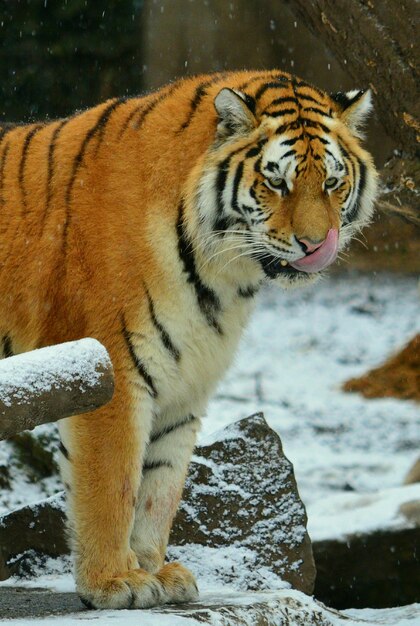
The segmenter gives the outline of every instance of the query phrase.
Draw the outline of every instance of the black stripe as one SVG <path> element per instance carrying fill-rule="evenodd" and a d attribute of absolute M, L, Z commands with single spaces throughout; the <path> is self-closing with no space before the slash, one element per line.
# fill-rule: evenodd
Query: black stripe
<path fill-rule="evenodd" d="M 265 92 L 271 89 L 288 89 L 290 85 L 275 81 L 271 81 L 261 85 L 254 96 L 256 101 L 258 101 L 262 96 Z"/>
<path fill-rule="evenodd" d="M 181 132 L 187 128 L 190 124 L 193 118 L 196 111 L 202 100 L 207 94 L 207 88 L 222 79 L 225 75 L 225 73 L 217 74 L 210 79 L 203 82 L 196 87 L 194 95 L 190 103 L 190 109 L 186 119 L 181 125 L 177 132 Z"/>
<path fill-rule="evenodd" d="M 314 135 L 308 132 L 304 133 L 309 137 L 311 141 L 314 140 L 319 140 L 322 144 L 327 145 L 331 145 L 329 140 L 326 139 L 318 135 Z"/>
<path fill-rule="evenodd" d="M 69 452 L 62 442 L 61 440 L 59 443 L 59 450 L 67 460 L 70 460 Z"/>
<path fill-rule="evenodd" d="M 314 121 L 307 119 L 309 118 L 304 118 L 302 123 L 305 128 L 307 127 L 314 128 L 319 128 L 324 131 L 323 132 L 327 133 L 327 134 L 331 132 L 329 128 L 320 122 L 318 121 Z"/>
<path fill-rule="evenodd" d="M 294 81 L 294 87 L 297 88 L 308 88 L 308 89 L 313 91 L 323 99 L 325 98 L 325 93 L 316 87 L 304 81 Z"/>
<path fill-rule="evenodd" d="M 142 103 L 134 108 L 127 117 L 125 121 L 122 125 L 119 132 L 118 137 L 120 140 L 122 136 L 128 127 L 130 123 L 137 113 L 144 109 L 144 104 Z"/>
<path fill-rule="evenodd" d="M 2 346 L 4 359 L 9 357 L 14 356 L 14 352 L 13 352 L 11 339 L 9 335 L 4 335 L 2 341 Z"/>
<path fill-rule="evenodd" d="M 244 164 L 241 160 L 237 166 L 234 178 L 233 184 L 231 204 L 234 211 L 241 213 L 240 208 L 238 202 L 238 195 L 239 187 L 243 174 Z"/>
<path fill-rule="evenodd" d="M 254 180 L 253 184 L 252 185 L 249 189 L 249 192 L 252 198 L 258 203 L 258 200 L 257 195 L 255 189 L 258 185 L 258 180 Z"/>
<path fill-rule="evenodd" d="M 258 286 L 254 286 L 240 287 L 238 290 L 238 296 L 239 296 L 243 298 L 251 298 L 255 296 L 259 289 L 259 284 Z"/>
<path fill-rule="evenodd" d="M 316 99 L 309 95 L 301 93 L 297 93 L 299 100 L 304 100 L 315 103 L 316 104 L 322 104 Z"/>
<path fill-rule="evenodd" d="M 360 209 L 362 197 L 366 186 L 366 175 L 367 169 L 365 163 L 356 157 L 357 162 L 359 167 L 359 180 L 357 190 L 357 195 L 356 200 L 351 211 L 346 216 L 346 220 L 351 221 L 356 217 Z"/>
<path fill-rule="evenodd" d="M 100 134 L 96 148 L 97 151 L 102 140 L 106 125 L 112 113 L 117 107 L 126 102 L 127 98 L 123 97 L 114 100 L 104 109 L 95 123 L 86 134 L 76 156 L 74 157 L 72 171 L 67 187 L 65 195 L 66 209 L 63 231 L 63 253 L 66 253 L 68 231 L 70 222 L 70 205 L 72 192 L 77 174 L 82 164 L 88 145 L 98 132 Z"/>
<path fill-rule="evenodd" d="M 338 145 L 341 152 L 344 157 L 349 158 L 350 158 L 350 155 L 347 149 L 347 147 L 341 139 L 338 139 Z"/>
<path fill-rule="evenodd" d="M 288 157 L 296 154 L 294 150 L 289 150 L 278 159 L 281 160 Z"/>
<path fill-rule="evenodd" d="M 302 133 L 297 136 L 283 141 L 279 144 L 282 146 L 289 146 L 293 145 L 298 141 L 304 138 L 304 134 Z"/>
<path fill-rule="evenodd" d="M 5 167 L 8 154 L 10 148 L 10 144 L 11 143 L 7 142 L 4 147 L 0 163 L 0 206 L 4 206 L 5 202 L 4 195 L 4 181 Z"/>
<path fill-rule="evenodd" d="M 157 105 L 166 100 L 179 85 L 179 83 L 173 83 L 169 88 L 162 93 L 154 100 L 145 107 L 144 107 L 135 123 L 133 124 L 133 128 L 138 131 L 142 126 L 144 122 L 146 117 L 155 109 Z"/>
<path fill-rule="evenodd" d="M 341 153 L 344 158 L 345 165 L 347 173 L 349 173 L 348 168 L 348 164 L 349 162 L 353 180 L 349 187 L 349 191 L 344 200 L 343 203 L 344 205 L 351 194 L 354 192 L 354 186 L 356 182 L 356 177 L 355 166 L 353 161 L 349 153 L 347 145 L 345 147 L 343 140 L 339 137 L 337 142 Z M 346 217 L 346 222 L 350 221 L 350 219 Z M 353 204 L 353 208 L 356 204 L 357 200 Z M 352 208 L 351 215 L 354 211 Z"/>
<path fill-rule="evenodd" d="M 256 102 L 254 98 L 248 94 L 244 93 L 243 96 L 244 96 L 244 100 L 246 104 L 250 110 L 253 114 L 254 116 L 256 113 Z"/>
<path fill-rule="evenodd" d="M 262 157 L 260 157 L 255 161 L 254 166 L 254 171 L 257 173 L 261 173 L 261 167 Z"/>
<path fill-rule="evenodd" d="M 112 101 L 101 115 L 97 122 L 93 131 L 92 135 L 99 133 L 95 149 L 95 154 L 97 154 L 101 143 L 103 139 L 106 127 L 113 112 L 122 105 L 126 103 L 129 97 L 125 96 L 122 96 Z"/>
<path fill-rule="evenodd" d="M 213 232 L 220 231 L 225 231 L 229 229 L 235 222 L 233 221 L 231 217 L 223 216 L 219 216 L 221 217 L 216 217 L 216 218 L 213 225 Z M 222 232 L 221 235 L 224 236 L 225 232 Z"/>
<path fill-rule="evenodd" d="M 26 208 L 26 196 L 27 196 L 24 183 L 24 172 L 30 144 L 35 134 L 39 132 L 45 125 L 39 124 L 31 129 L 27 134 L 23 143 L 22 152 L 19 167 L 18 179 L 21 192 L 22 196 L 22 202 L 24 211 Z"/>
<path fill-rule="evenodd" d="M 299 128 L 301 128 L 301 124 L 298 120 L 291 123 L 287 123 L 283 124 L 276 129 L 275 133 L 276 135 L 280 135 L 287 131 L 292 130 Z"/>
<path fill-rule="evenodd" d="M 295 109 L 281 109 L 283 110 L 278 110 L 270 112 L 264 112 L 263 115 L 275 118 L 287 115 L 293 115 L 291 114 L 297 115 L 298 113 L 299 112 Z"/>
<path fill-rule="evenodd" d="M 90 142 L 99 130 L 99 143 L 102 139 L 106 125 L 112 113 L 118 106 L 126 101 L 126 97 L 114 100 L 104 109 L 95 123 L 86 134 L 78 152 L 73 161 L 72 173 L 66 191 L 66 203 L 69 203 L 71 199 L 71 194 L 77 173 L 82 163 L 88 146 Z"/>
<path fill-rule="evenodd" d="M 153 111 L 156 106 L 167 98 L 175 89 L 180 83 L 174 83 L 165 88 L 157 94 L 155 98 L 145 105 L 142 98 L 140 104 L 132 110 L 121 127 L 117 138 L 120 139 L 129 126 L 132 121 L 137 114 L 140 113 L 138 119 L 132 125 L 133 130 L 139 130 L 143 124 L 146 117 Z"/>
<path fill-rule="evenodd" d="M 180 357 L 180 351 L 176 348 L 171 339 L 167 331 L 162 325 L 157 318 L 155 313 L 154 304 L 146 285 L 144 286 L 145 290 L 148 301 L 149 309 L 150 316 L 153 324 L 157 330 L 160 336 L 160 338 L 164 346 L 169 352 L 176 361 L 179 361 Z"/>
<path fill-rule="evenodd" d="M 158 469 L 165 467 L 173 470 L 173 466 L 171 462 L 161 460 L 163 461 L 156 461 L 147 463 L 147 462 L 144 464 L 142 469 L 143 473 L 147 471 Z"/>
<path fill-rule="evenodd" d="M 261 149 L 259 145 L 253 147 L 245 154 L 245 158 L 252 158 L 258 155 L 259 154 Z"/>
<path fill-rule="evenodd" d="M 227 156 L 218 166 L 218 171 L 216 179 L 216 202 L 217 214 L 220 219 L 224 211 L 223 192 L 224 191 L 227 178 L 227 175 L 231 156 Z"/>
<path fill-rule="evenodd" d="M 152 444 L 156 442 L 165 436 L 184 426 L 193 423 L 197 418 L 193 415 L 189 415 L 183 420 L 173 425 L 168 426 L 161 430 L 155 433 L 150 436 L 149 443 Z"/>
<path fill-rule="evenodd" d="M 331 115 L 323 110 L 317 107 L 304 107 L 302 110 L 306 112 L 311 112 L 315 113 L 331 118 Z"/>
<path fill-rule="evenodd" d="M 267 72 L 267 74 L 262 76 L 260 75 L 254 76 L 243 83 L 237 88 L 241 91 L 242 91 L 251 85 L 256 82 L 261 82 L 275 78 L 275 75 L 271 72 Z"/>
<path fill-rule="evenodd" d="M 285 96 L 283 97 L 277 98 L 272 101 L 269 106 L 271 107 L 274 106 L 289 102 L 296 103 L 294 104 L 298 105 L 298 101 L 296 97 L 294 96 Z"/>
<path fill-rule="evenodd" d="M 46 197 L 46 202 L 44 210 L 44 214 L 42 220 L 42 230 L 43 228 L 49 211 L 52 195 L 52 181 L 54 170 L 54 153 L 57 140 L 59 134 L 62 128 L 68 121 L 67 118 L 66 120 L 62 120 L 59 124 L 54 130 L 49 146 L 48 153 L 48 165 Z"/>
<path fill-rule="evenodd" d="M 308 171 L 308 163 L 306 159 L 306 155 L 305 155 L 301 157 L 301 160 L 296 169 L 296 178 L 300 176 L 302 174 Z"/>
<path fill-rule="evenodd" d="M 176 228 L 178 239 L 178 250 L 180 259 L 187 276 L 187 281 L 193 285 L 196 295 L 199 307 L 208 322 L 219 334 L 224 334 L 216 318 L 216 313 L 220 311 L 220 302 L 218 297 L 213 290 L 203 283 L 197 271 L 194 255 L 191 244 L 186 235 L 183 222 L 183 214 L 184 210 L 182 200 L 179 206 L 178 220 Z"/>
<path fill-rule="evenodd" d="M 154 381 L 147 370 L 146 366 L 144 364 L 139 358 L 136 353 L 131 339 L 131 335 L 126 327 L 124 315 L 122 313 L 121 317 L 122 333 L 129 352 L 131 358 L 139 374 L 145 382 L 148 388 L 150 395 L 155 399 L 158 395 Z"/>
<path fill-rule="evenodd" d="M 278 162 L 268 161 L 265 166 L 264 169 L 269 171 L 271 172 L 275 172 L 279 170 Z"/>

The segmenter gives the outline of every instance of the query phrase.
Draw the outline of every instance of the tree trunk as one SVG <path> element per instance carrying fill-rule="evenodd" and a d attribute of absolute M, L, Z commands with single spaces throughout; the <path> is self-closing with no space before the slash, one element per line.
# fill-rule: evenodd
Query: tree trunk
<path fill-rule="evenodd" d="M 418 191 L 420 180 L 419 167 L 415 160 L 420 138 L 418 83 L 419 76 L 417 61 L 420 49 L 417 27 L 420 15 L 417 0 L 354 0 L 343 2 L 332 0 L 285 0 L 291 9 L 331 50 L 336 58 L 354 80 L 356 87 L 370 87 L 373 92 L 376 110 L 388 134 L 396 140 L 401 153 L 394 156 L 382 172 L 382 178 L 386 191 L 378 205 L 385 210 L 398 213 L 419 224 Z"/>

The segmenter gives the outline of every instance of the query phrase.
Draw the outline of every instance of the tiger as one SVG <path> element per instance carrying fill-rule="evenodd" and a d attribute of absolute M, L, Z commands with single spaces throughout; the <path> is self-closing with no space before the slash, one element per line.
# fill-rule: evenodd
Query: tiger
<path fill-rule="evenodd" d="M 87 336 L 100 340 L 112 358 L 116 387 L 112 401 L 91 414 L 60 419 L 60 468 L 67 499 L 68 533 L 73 556 L 76 591 L 89 608 L 147 608 L 163 604 L 195 601 L 199 594 L 194 576 L 184 565 L 165 559 L 171 525 L 181 497 L 188 466 L 208 400 L 230 363 L 263 284 L 274 283 L 284 289 L 312 285 L 372 218 L 378 183 L 372 156 L 362 147 L 363 125 L 373 105 L 369 89 L 329 94 L 281 70 L 242 71 L 185 77 L 140 97 L 117 97 L 61 120 L 0 125 L 0 338 L 2 357 Z"/>

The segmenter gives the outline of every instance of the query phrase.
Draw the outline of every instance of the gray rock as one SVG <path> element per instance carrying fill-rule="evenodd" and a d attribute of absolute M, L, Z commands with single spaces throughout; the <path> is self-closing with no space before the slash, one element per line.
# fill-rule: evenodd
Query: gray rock
<path fill-rule="evenodd" d="M 306 530 L 306 512 L 298 493 L 292 465 L 284 455 L 280 438 L 267 424 L 262 414 L 256 414 L 224 429 L 213 443 L 197 448 L 191 464 L 181 505 L 176 517 L 170 540 L 173 545 L 197 544 L 217 548 L 228 546 L 249 548 L 251 555 L 249 564 L 242 566 L 249 571 L 241 571 L 240 588 L 258 590 L 270 588 L 270 582 L 267 578 L 267 570 L 306 594 L 312 594 L 316 574 L 310 540 Z M 236 570 L 222 574 L 227 583 L 239 579 Z"/>
<path fill-rule="evenodd" d="M 63 492 L 38 503 L 18 509 L 0 518 L 0 580 L 4 580 L 13 575 L 33 575 L 40 563 L 47 557 L 57 557 L 68 553 L 68 548 L 65 536 L 65 496 Z"/>

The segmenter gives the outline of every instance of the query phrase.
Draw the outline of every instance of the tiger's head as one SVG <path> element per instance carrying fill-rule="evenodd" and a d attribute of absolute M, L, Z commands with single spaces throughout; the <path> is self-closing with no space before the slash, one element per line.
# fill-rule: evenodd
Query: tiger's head
<path fill-rule="evenodd" d="M 370 91 L 354 91 L 330 96 L 306 83 L 288 75 L 279 75 L 275 79 L 260 85 L 254 93 L 228 88 L 221 89 L 214 100 L 217 127 L 215 140 L 205 159 L 197 192 L 200 223 L 206 234 L 209 247 L 221 249 L 213 254 L 220 254 L 223 249 L 230 258 L 252 258 L 266 276 L 280 281 L 283 286 L 300 285 L 312 281 L 333 262 L 355 234 L 371 220 L 377 187 L 377 175 L 371 156 L 361 146 L 361 127 L 371 108 Z"/>

